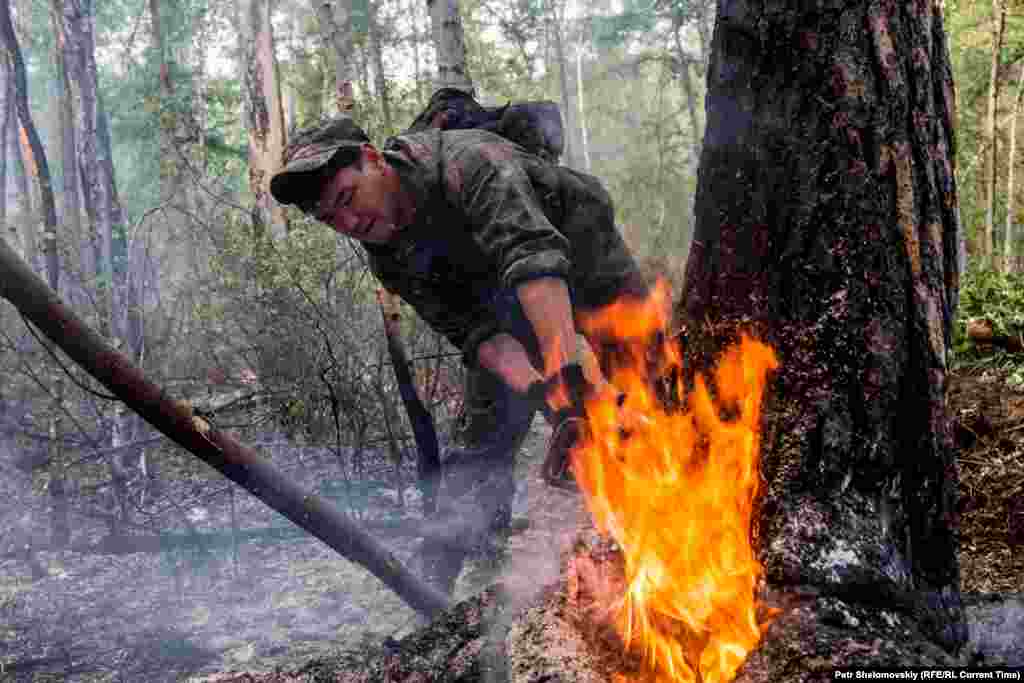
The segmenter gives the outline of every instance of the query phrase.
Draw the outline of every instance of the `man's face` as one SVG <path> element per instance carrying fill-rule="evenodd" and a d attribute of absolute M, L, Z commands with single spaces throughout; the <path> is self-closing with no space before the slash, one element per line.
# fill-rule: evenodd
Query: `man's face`
<path fill-rule="evenodd" d="M 321 189 L 316 218 L 331 226 L 339 233 L 365 242 L 384 243 L 390 242 L 403 226 L 399 224 L 401 186 L 397 175 L 378 150 L 368 144 L 361 147 L 361 161 L 341 169 Z"/>

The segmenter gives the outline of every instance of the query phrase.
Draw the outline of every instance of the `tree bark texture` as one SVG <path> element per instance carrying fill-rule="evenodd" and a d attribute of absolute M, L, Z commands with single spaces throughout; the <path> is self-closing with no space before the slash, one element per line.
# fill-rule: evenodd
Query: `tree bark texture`
<path fill-rule="evenodd" d="M 31 270 L 4 241 L 0 238 L 0 297 L 9 301 L 73 360 L 158 430 L 345 557 L 369 570 L 411 606 L 425 615 L 436 615 L 448 605 L 446 597 L 411 573 L 383 546 L 346 516 L 317 496 L 302 490 L 269 462 L 196 415 L 188 403 L 171 399 L 164 390 L 147 380 L 139 369 L 76 316 Z"/>
<path fill-rule="evenodd" d="M 837 0 L 805 5 L 773 0 L 748 3 L 720 0 L 708 76 L 707 123 L 696 197 L 696 227 L 678 312 L 692 338 L 686 347 L 696 355 L 707 341 L 737 326 L 750 326 L 775 347 L 781 361 L 766 414 L 762 466 L 767 483 L 757 535 L 768 580 L 773 586 L 806 586 L 857 604 L 886 604 L 914 616 L 930 636 L 950 649 L 964 643 L 954 518 L 956 476 L 951 431 L 945 411 L 946 361 L 958 288 L 953 81 L 941 16 L 929 1 Z"/>
<path fill-rule="evenodd" d="M 437 72 L 435 84 L 436 89 L 448 87 L 456 88 L 472 93 L 474 89 L 467 65 L 463 27 L 460 14 L 458 0 L 427 0 L 430 12 L 433 36 L 436 52 Z"/>
<path fill-rule="evenodd" d="M 271 20 L 271 0 L 238 0 L 241 25 L 239 29 L 246 122 L 249 144 L 249 185 L 255 199 L 253 216 L 258 226 L 269 230 L 269 236 L 282 237 L 286 230 L 286 221 L 283 208 L 272 200 L 269 190 L 270 178 L 282 167 L 285 144 L 284 116 L 278 67 L 274 52 L 274 39 Z"/>

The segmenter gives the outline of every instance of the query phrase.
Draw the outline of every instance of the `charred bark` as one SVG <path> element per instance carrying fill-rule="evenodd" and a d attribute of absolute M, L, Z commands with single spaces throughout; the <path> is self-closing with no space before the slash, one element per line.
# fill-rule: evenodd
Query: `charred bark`
<path fill-rule="evenodd" d="M 956 481 L 950 424 L 945 413 L 946 364 L 958 287 L 956 190 L 954 177 L 953 82 L 941 15 L 931 2 L 896 3 L 886 0 L 817 3 L 812 7 L 769 0 L 754 4 L 720 2 L 708 78 L 708 121 L 698 180 L 695 235 L 678 312 L 690 332 L 693 352 L 738 326 L 754 327 L 777 350 L 781 362 L 766 419 L 762 469 L 767 482 L 758 535 L 768 580 L 775 588 L 806 587 L 855 605 L 893 606 L 946 648 L 961 647 L 966 636 L 958 586 L 954 501 Z"/>

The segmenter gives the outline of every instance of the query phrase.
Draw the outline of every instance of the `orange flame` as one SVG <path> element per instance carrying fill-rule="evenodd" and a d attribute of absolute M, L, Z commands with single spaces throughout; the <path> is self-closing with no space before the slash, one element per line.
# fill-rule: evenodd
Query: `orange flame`
<path fill-rule="evenodd" d="M 606 394 L 591 399 L 587 406 L 589 436 L 573 451 L 573 470 L 597 527 L 617 542 L 625 561 L 625 594 L 608 597 L 618 609 L 615 626 L 627 647 L 640 653 L 654 681 L 729 682 L 758 642 L 767 623 L 759 623 L 755 589 L 763 573 L 752 546 L 751 531 L 759 479 L 758 465 L 761 404 L 768 372 L 778 366 L 772 349 L 744 336 L 738 345 L 725 351 L 714 375 L 715 399 L 703 377 L 698 377 L 684 410 L 668 411 L 652 390 L 649 375 L 680 367 L 681 359 L 675 344 L 663 343 L 653 364 L 649 352 L 632 351 L 630 362 L 614 370 L 610 382 L 627 395 L 622 406 Z M 668 288 L 660 284 L 651 298 L 641 303 L 619 302 L 588 323 L 588 331 L 626 341 L 628 347 L 639 349 L 668 325 Z"/>

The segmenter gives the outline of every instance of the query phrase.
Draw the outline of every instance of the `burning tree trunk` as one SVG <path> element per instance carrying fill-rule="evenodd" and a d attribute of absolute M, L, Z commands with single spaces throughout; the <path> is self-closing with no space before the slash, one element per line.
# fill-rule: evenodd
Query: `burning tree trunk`
<path fill-rule="evenodd" d="M 737 324 L 755 329 L 778 351 L 780 365 L 765 425 L 763 473 L 767 481 L 758 533 L 768 583 L 776 588 L 833 596 L 853 606 L 885 606 L 949 650 L 959 648 L 966 636 L 959 592 L 954 521 L 955 472 L 950 428 L 945 414 L 946 360 L 958 288 L 956 190 L 953 169 L 953 82 L 941 16 L 931 2 L 858 1 L 802 9 L 791 3 L 772 0 L 757 6 L 720 2 L 708 80 L 708 120 L 696 202 L 696 232 L 679 309 L 697 347 Z"/>

